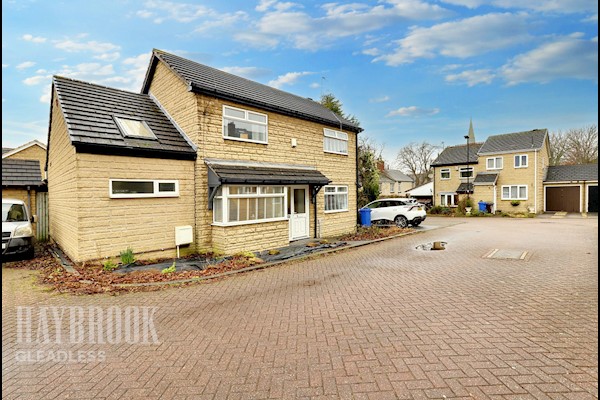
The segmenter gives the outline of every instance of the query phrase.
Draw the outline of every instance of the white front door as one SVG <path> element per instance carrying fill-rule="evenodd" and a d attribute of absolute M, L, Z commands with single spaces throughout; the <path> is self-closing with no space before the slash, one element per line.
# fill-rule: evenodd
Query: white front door
<path fill-rule="evenodd" d="M 290 234 L 290 240 L 295 240 L 309 237 L 309 208 L 308 195 L 309 191 L 307 186 L 293 186 L 288 188 L 288 210 Z"/>

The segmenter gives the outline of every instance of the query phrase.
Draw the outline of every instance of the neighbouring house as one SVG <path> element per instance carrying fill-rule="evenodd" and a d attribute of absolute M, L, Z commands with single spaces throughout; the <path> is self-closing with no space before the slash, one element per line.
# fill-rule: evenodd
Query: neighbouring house
<path fill-rule="evenodd" d="M 46 160 L 46 146 L 41 142 L 34 140 L 16 148 L 3 148 L 2 159 L 2 194 L 3 198 L 12 198 L 22 200 L 26 203 L 31 213 L 37 215 L 38 222 L 32 224 L 37 231 L 37 238 L 45 241 L 47 233 L 47 211 L 46 204 L 47 186 L 42 173 Z"/>
<path fill-rule="evenodd" d="M 433 181 L 411 189 L 405 192 L 407 197 L 415 198 L 420 202 L 426 204 L 433 204 Z"/>
<path fill-rule="evenodd" d="M 337 235 L 356 230 L 357 135 L 362 129 L 314 101 L 269 87 L 159 50 L 154 49 L 141 93 L 134 93 L 60 77 L 53 78 L 47 169 L 50 201 L 50 236 L 72 260 L 80 261 L 112 257 L 129 247 L 142 259 L 176 255 L 176 243 L 193 242 L 183 252 L 214 248 L 229 254 L 243 250 L 256 251 L 284 246 L 296 239 Z"/>
<path fill-rule="evenodd" d="M 520 212 L 569 211 L 582 212 L 589 209 L 597 209 L 597 165 L 549 166 L 549 137 L 547 129 L 535 129 L 528 131 L 488 136 L 485 142 L 466 145 L 454 146 L 444 149 L 432 164 L 434 171 L 434 205 L 455 207 L 462 198 L 469 196 L 473 201 L 473 206 L 477 209 L 480 202 L 485 203 L 488 211 Z"/>
<path fill-rule="evenodd" d="M 550 166 L 543 182 L 545 203 L 543 208 L 546 211 L 585 212 L 598 212 L 598 164 L 582 164 L 578 165 L 568 165 Z"/>
<path fill-rule="evenodd" d="M 391 196 L 401 196 L 407 190 L 413 186 L 414 180 L 401 171 L 387 168 L 383 160 L 377 160 L 377 167 L 379 171 L 379 181 L 380 197 Z"/>

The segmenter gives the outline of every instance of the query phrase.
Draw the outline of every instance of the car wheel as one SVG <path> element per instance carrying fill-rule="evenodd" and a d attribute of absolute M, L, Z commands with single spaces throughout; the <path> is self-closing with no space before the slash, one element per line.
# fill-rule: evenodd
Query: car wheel
<path fill-rule="evenodd" d="M 28 260 L 33 259 L 35 255 L 34 249 L 32 246 L 25 254 L 25 259 Z"/>
<path fill-rule="evenodd" d="M 405 228 L 408 226 L 408 222 L 407 218 L 401 215 L 398 215 L 394 220 L 395 225 L 401 228 Z"/>
<path fill-rule="evenodd" d="M 414 227 L 416 227 L 420 225 L 421 221 L 417 221 L 419 222 L 413 222 L 410 224 Z"/>

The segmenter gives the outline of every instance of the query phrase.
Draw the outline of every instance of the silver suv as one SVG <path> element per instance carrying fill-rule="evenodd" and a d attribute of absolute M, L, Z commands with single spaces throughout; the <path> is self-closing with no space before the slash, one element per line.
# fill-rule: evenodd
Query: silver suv
<path fill-rule="evenodd" d="M 8 199 L 2 198 L 2 255 L 23 255 L 28 259 L 33 258 L 34 254 L 34 232 L 32 224 L 35 220 L 35 216 L 31 216 L 27 207 L 23 201 L 15 199 Z"/>
<path fill-rule="evenodd" d="M 409 224 L 416 227 L 426 219 L 426 212 L 424 206 L 419 203 L 413 202 L 400 198 L 389 198 L 387 199 L 379 199 L 372 202 L 363 207 L 371 209 L 371 221 L 375 223 L 380 223 L 393 222 L 399 227 L 406 228 Z"/>

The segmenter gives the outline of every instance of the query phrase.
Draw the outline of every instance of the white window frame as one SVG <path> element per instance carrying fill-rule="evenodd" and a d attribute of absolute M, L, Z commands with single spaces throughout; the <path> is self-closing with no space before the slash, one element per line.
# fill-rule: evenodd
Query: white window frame
<path fill-rule="evenodd" d="M 440 205 L 446 207 L 452 207 L 457 205 L 453 203 L 456 196 L 456 193 L 440 193 Z M 442 198 L 442 195 L 445 199 L 446 204 L 442 204 L 441 196 Z M 448 199 L 450 199 L 450 204 L 448 204 Z"/>
<path fill-rule="evenodd" d="M 152 130 L 145 121 L 137 118 L 127 117 L 128 116 L 113 115 L 113 118 L 116 123 L 118 128 L 124 137 L 148 140 L 157 140 L 156 136 Z M 131 121 L 139 123 L 149 132 L 151 136 L 147 136 L 131 134 L 128 128 L 124 123 L 126 121 Z"/>
<path fill-rule="evenodd" d="M 486 159 L 486 169 L 489 170 L 498 170 L 503 169 L 503 157 L 491 157 Z M 490 161 L 492 161 L 493 165 L 492 167 L 488 166 Z"/>
<path fill-rule="evenodd" d="M 390 193 L 395 193 L 396 182 L 391 182 L 390 185 Z"/>
<path fill-rule="evenodd" d="M 213 225 L 220 226 L 232 226 L 264 223 L 288 220 L 286 213 L 287 195 L 287 190 L 285 186 L 279 185 L 247 185 L 225 185 L 221 186 L 221 194 L 213 198 L 221 201 L 222 213 L 223 221 L 215 221 L 215 205 L 213 201 Z M 240 221 L 229 221 L 229 199 L 233 199 L 236 198 L 240 199 L 257 198 L 281 198 L 282 203 L 282 217 L 268 218 Z M 256 187 L 256 193 L 230 194 L 230 187 Z M 282 193 L 262 193 L 264 187 L 273 187 L 282 188 Z"/>
<path fill-rule="evenodd" d="M 343 155 L 348 155 L 348 134 L 344 132 L 334 130 L 326 128 L 323 129 L 324 134 L 323 141 L 323 149 L 325 153 L 329 153 Z M 343 143 L 345 147 L 345 151 L 338 151 L 328 148 L 328 143 L 332 144 L 335 143 L 339 144 Z"/>
<path fill-rule="evenodd" d="M 528 200 L 528 185 L 503 185 L 501 188 L 501 200 Z M 524 197 L 519 195 L 522 188 L 526 189 L 525 190 L 525 195 Z M 513 190 L 514 187 L 516 191 L 516 196 L 512 196 Z M 505 194 L 505 189 L 508 189 L 508 198 Z"/>
<path fill-rule="evenodd" d="M 330 213 L 347 212 L 348 210 L 349 197 L 348 196 L 348 186 L 344 185 L 328 185 L 323 188 L 324 194 L 324 213 Z M 327 196 L 345 196 L 345 203 L 346 207 L 343 209 L 337 209 L 327 210 Z M 333 192 L 327 192 L 327 188 L 333 188 L 336 190 Z"/>
<path fill-rule="evenodd" d="M 441 169 L 440 170 L 440 180 L 450 180 L 451 178 L 451 169 L 449 168 L 443 168 Z M 446 179 L 443 175 L 444 173 L 448 173 L 448 177 Z"/>
<path fill-rule="evenodd" d="M 518 154 L 514 156 L 514 167 L 517 168 L 527 168 L 528 166 L 528 155 L 526 154 Z M 517 160 L 520 160 L 518 161 L 519 165 L 517 165 Z M 525 161 L 523 164 L 523 160 Z"/>
<path fill-rule="evenodd" d="M 473 178 L 474 174 L 474 168 L 472 167 L 460 167 L 459 170 L 459 178 L 462 179 L 468 179 Z M 466 171 L 470 171 L 470 175 L 468 176 L 463 176 L 463 172 L 468 172 Z"/>
<path fill-rule="evenodd" d="M 109 197 L 117 199 L 120 198 L 156 198 L 175 197 L 179 197 L 179 180 L 157 180 L 135 179 L 109 179 Z M 153 182 L 153 193 L 113 193 L 113 182 Z M 171 191 L 167 192 L 163 191 L 159 191 L 159 187 L 161 183 L 175 183 L 175 191 Z"/>
<path fill-rule="evenodd" d="M 238 141 L 262 144 L 268 144 L 268 115 L 266 114 L 260 113 L 231 106 L 223 105 L 222 116 L 222 136 L 224 139 Z M 241 138 L 228 136 L 226 133 L 226 129 L 224 121 L 226 119 L 230 119 L 236 121 L 263 126 L 265 127 L 265 140 L 263 141 L 258 140 Z M 245 116 L 244 118 L 233 117 L 225 115 L 225 109 L 229 109 L 241 112 L 243 112 Z M 253 114 L 265 117 L 265 123 L 260 122 L 249 119 L 249 114 Z"/>

